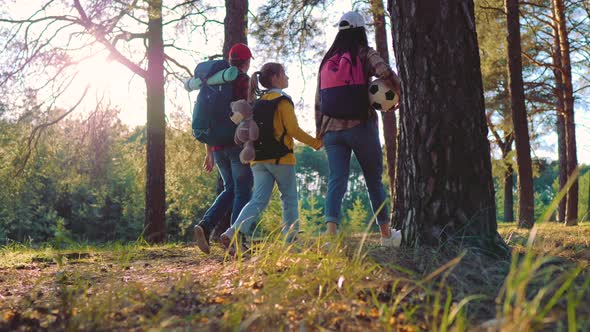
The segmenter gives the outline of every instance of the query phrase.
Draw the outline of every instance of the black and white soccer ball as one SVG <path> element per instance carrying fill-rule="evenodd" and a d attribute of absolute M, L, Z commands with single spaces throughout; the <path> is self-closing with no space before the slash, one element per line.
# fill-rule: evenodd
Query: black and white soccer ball
<path fill-rule="evenodd" d="M 369 101 L 372 107 L 376 110 L 384 112 L 390 111 L 399 101 L 399 97 L 393 88 L 387 84 L 384 80 L 380 79 L 376 79 L 369 84 Z"/>

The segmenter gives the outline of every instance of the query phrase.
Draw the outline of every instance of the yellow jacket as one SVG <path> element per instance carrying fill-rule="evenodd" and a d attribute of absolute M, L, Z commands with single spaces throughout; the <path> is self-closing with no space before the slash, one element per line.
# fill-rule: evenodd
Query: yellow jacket
<path fill-rule="evenodd" d="M 308 134 L 300 128 L 295 114 L 293 105 L 288 100 L 283 100 L 278 103 L 278 108 L 274 115 L 273 123 L 274 129 L 274 135 L 277 140 L 279 140 L 285 128 L 286 132 L 284 140 L 285 145 L 290 149 L 293 149 L 295 139 L 317 150 L 321 146 L 322 142 Z M 278 164 L 289 165 L 296 165 L 296 159 L 293 153 L 289 153 L 280 158 Z M 263 100 L 272 100 L 281 96 L 281 93 L 273 91 L 265 94 L 260 98 Z M 268 159 L 270 160 L 252 161 L 251 165 L 258 163 L 276 163 L 276 159 Z"/>

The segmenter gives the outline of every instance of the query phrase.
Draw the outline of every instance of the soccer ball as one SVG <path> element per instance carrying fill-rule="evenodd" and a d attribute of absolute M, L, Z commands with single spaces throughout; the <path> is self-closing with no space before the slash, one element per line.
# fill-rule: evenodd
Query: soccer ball
<path fill-rule="evenodd" d="M 395 93 L 394 89 L 387 84 L 384 80 L 380 79 L 376 79 L 369 84 L 369 101 L 371 106 L 375 109 L 384 112 L 390 111 L 394 106 L 398 104 L 399 100 L 399 96 Z"/>

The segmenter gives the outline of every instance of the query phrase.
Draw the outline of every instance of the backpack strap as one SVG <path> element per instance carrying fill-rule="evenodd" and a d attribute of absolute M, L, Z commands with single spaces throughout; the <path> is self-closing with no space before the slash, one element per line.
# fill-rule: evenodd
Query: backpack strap
<path fill-rule="evenodd" d="M 282 145 L 286 146 L 284 139 L 286 135 L 287 132 L 286 127 L 283 126 L 283 134 L 281 135 L 280 142 Z M 279 164 L 280 159 L 282 157 L 279 157 L 278 159 L 277 157 L 275 164 Z M 293 149 L 288 149 L 289 154 L 290 153 L 293 153 Z"/>
<path fill-rule="evenodd" d="M 288 101 L 294 106 L 292 99 L 284 95 L 282 95 L 272 100 L 274 109 L 278 108 L 278 104 L 283 100 L 287 100 Z M 287 133 L 286 127 L 283 124 L 283 132 L 279 140 L 280 143 L 286 147 L 285 141 L 284 140 Z M 279 164 L 280 158 L 283 158 L 281 157 L 280 157 L 276 159 L 275 164 Z M 293 149 L 288 149 L 288 153 L 293 153 Z"/>

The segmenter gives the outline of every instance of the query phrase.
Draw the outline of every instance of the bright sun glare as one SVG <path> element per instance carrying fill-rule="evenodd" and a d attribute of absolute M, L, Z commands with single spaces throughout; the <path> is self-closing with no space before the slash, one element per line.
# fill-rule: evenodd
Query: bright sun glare
<path fill-rule="evenodd" d="M 90 111 L 94 109 L 97 101 L 104 97 L 103 101 L 121 109 L 119 116 L 123 122 L 132 125 L 140 125 L 145 123 L 145 100 L 143 90 L 143 80 L 132 79 L 131 71 L 116 61 L 109 60 L 107 56 L 97 55 L 97 56 L 81 63 L 76 68 L 77 74 L 76 85 L 80 88 L 72 98 L 78 98 L 81 91 L 87 84 L 90 88 L 87 97 L 81 106 L 82 112 L 86 111 Z"/>
<path fill-rule="evenodd" d="M 81 63 L 77 66 L 78 76 L 83 86 L 88 84 L 92 87 L 99 88 L 106 88 L 115 81 L 123 79 L 128 79 L 127 73 L 121 69 L 119 65 L 113 61 L 108 60 L 106 56 L 98 56 Z"/>

